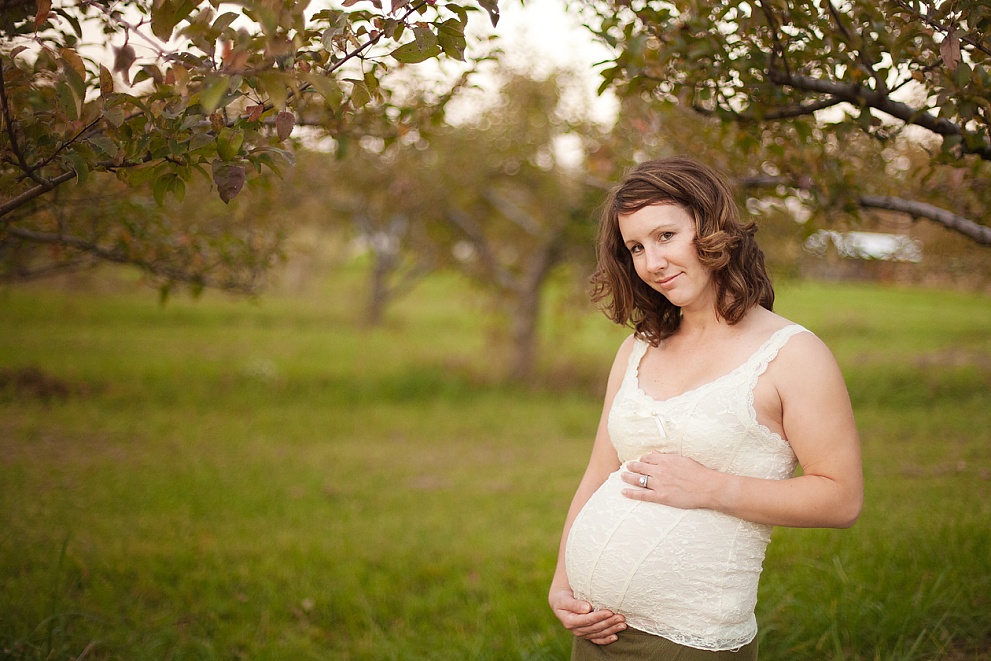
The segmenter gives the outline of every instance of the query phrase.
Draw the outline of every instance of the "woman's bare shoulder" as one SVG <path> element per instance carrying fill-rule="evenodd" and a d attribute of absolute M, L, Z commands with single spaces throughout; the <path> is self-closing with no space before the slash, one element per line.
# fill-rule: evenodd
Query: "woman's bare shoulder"
<path fill-rule="evenodd" d="M 616 353 L 613 364 L 614 371 L 617 366 L 625 366 L 629 359 L 638 341 L 634 332 L 627 336 L 619 346 Z"/>

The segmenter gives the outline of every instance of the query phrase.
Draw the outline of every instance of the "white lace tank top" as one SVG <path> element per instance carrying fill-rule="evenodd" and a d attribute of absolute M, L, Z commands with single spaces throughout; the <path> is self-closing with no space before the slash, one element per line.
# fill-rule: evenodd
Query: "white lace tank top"
<path fill-rule="evenodd" d="M 636 340 L 623 381 L 609 412 L 608 431 L 623 466 L 609 477 L 590 498 L 572 524 L 566 547 L 566 565 L 570 584 L 577 597 L 589 601 L 594 607 L 624 614 L 629 626 L 697 649 L 718 650 L 735 649 L 747 644 L 757 635 L 755 608 L 759 575 L 772 528 L 707 509 L 686 510 L 625 498 L 620 490 L 631 487 L 620 479 L 626 463 L 654 450 L 687 456 L 710 468 L 727 473 L 770 479 L 790 478 L 798 462 L 787 441 L 758 422 L 753 404 L 755 384 L 789 337 L 806 329 L 792 324 L 774 333 L 745 363 L 724 376 L 668 400 L 654 400 L 639 387 L 638 369 L 648 343 Z"/>

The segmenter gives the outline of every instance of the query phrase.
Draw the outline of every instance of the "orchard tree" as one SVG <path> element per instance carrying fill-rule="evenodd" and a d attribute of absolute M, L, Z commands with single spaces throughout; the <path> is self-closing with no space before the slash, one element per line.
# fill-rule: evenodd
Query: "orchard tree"
<path fill-rule="evenodd" d="M 433 200 L 421 206 L 427 212 L 421 221 L 433 224 L 435 240 L 447 243 L 451 264 L 490 291 L 508 321 L 508 333 L 512 351 L 506 370 L 511 377 L 524 380 L 535 371 L 539 347 L 538 324 L 542 307 L 542 293 L 555 268 L 572 256 L 577 246 L 590 247 L 593 211 L 603 194 L 585 183 L 589 155 L 601 138 L 601 131 L 589 122 L 586 113 L 569 107 L 568 101 L 577 98 L 581 107 L 581 82 L 567 71 L 558 71 L 541 80 L 526 72 L 505 72 L 497 93 L 491 95 L 486 109 L 470 121 L 436 131 L 422 155 L 422 166 L 415 170 L 424 178 L 420 187 L 434 192 Z"/>
<path fill-rule="evenodd" d="M 331 179 L 349 172 L 349 186 L 330 196 L 330 212 L 352 221 L 372 255 L 369 320 L 379 319 L 384 304 L 411 288 L 422 273 L 437 269 L 455 269 L 475 281 L 492 302 L 500 321 L 506 321 L 509 350 L 503 373 L 522 381 L 534 373 L 540 348 L 538 328 L 545 286 L 557 267 L 591 245 L 593 207 L 601 201 L 602 191 L 586 184 L 593 149 L 603 140 L 602 131 L 589 123 L 579 108 L 585 100 L 577 77 L 561 70 L 541 79 L 530 73 L 509 70 L 500 73 L 496 90 L 474 92 L 472 113 L 405 135 L 390 144 L 366 136 L 327 172 Z"/>
<path fill-rule="evenodd" d="M 451 94 L 440 89 L 432 99 L 411 98 L 390 82 L 403 75 L 407 66 L 430 60 L 457 60 L 469 72 L 474 60 L 466 35 L 470 14 L 483 11 L 494 26 L 499 16 L 497 1 L 449 2 L 438 0 L 346 0 L 323 7 L 297 0 L 248 0 L 234 4 L 203 0 L 129 0 L 113 3 L 97 0 L 6 0 L 0 24 L 0 159 L 0 261 L 16 255 L 16 268 L 5 264 L 0 274 L 32 273 L 31 246 L 46 246 L 40 270 L 93 259 L 138 265 L 159 279 L 247 290 L 258 281 L 238 274 L 244 263 L 270 262 L 272 252 L 252 253 L 253 238 L 236 222 L 205 227 L 149 221 L 134 209 L 107 208 L 96 223 L 92 211 L 67 210 L 59 202 L 80 196 L 57 194 L 69 182 L 101 194 L 115 186 L 108 178 L 150 194 L 160 208 L 170 200 L 181 202 L 196 178 L 208 181 L 224 204 L 233 202 L 249 178 L 265 171 L 278 172 L 292 164 L 291 137 L 300 124 L 313 124 L 312 139 L 330 138 L 341 148 L 368 126 L 387 126 L 383 140 L 393 140 L 440 110 Z M 196 246 L 204 252 L 196 259 L 168 261 L 169 247 Z"/>
<path fill-rule="evenodd" d="M 894 211 L 938 223 L 982 245 L 991 247 L 991 85 L 991 7 L 987 2 L 903 0 L 807 0 L 796 2 L 769 0 L 721 3 L 692 0 L 627 1 L 618 3 L 592 2 L 585 8 L 588 25 L 616 54 L 603 70 L 603 86 L 624 97 L 678 105 L 727 124 L 721 143 L 729 158 L 750 161 L 751 172 L 742 178 L 751 185 L 807 194 L 821 209 L 847 211 L 874 209 Z M 856 134 L 871 136 L 884 179 L 864 171 L 864 158 L 848 159 L 847 149 Z M 911 173 L 904 170 L 906 142 L 929 151 L 925 164 L 913 161 Z M 946 194 L 947 186 L 926 183 L 962 180 L 966 195 Z M 918 183 L 919 196 L 904 196 L 904 181 Z"/>
<path fill-rule="evenodd" d="M 356 142 L 340 157 L 324 156 L 323 174 L 329 190 L 326 196 L 327 223 L 342 226 L 342 219 L 350 222 L 356 242 L 367 252 L 370 263 L 364 321 L 373 326 L 382 323 L 387 305 L 410 291 L 420 279 L 443 263 L 442 245 L 431 237 L 436 183 L 420 171 L 421 152 L 427 145 L 419 131 L 414 131 L 387 145 L 382 138 L 368 135 Z M 334 181 L 347 180 L 347 186 L 334 186 Z"/>

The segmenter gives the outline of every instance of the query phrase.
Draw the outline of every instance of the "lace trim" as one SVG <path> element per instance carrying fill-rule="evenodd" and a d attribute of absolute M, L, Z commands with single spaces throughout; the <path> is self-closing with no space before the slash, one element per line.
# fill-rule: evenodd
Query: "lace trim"
<path fill-rule="evenodd" d="M 760 377 L 790 338 L 801 332 L 811 332 L 799 324 L 791 324 L 776 331 L 743 363 L 731 371 L 677 395 L 664 399 L 657 399 L 642 389 L 639 377 L 639 367 L 649 345 L 646 341 L 636 338 L 634 347 L 629 358 L 624 380 L 626 386 L 642 398 L 658 406 L 671 406 L 692 396 L 702 395 L 709 389 L 749 370 L 745 391 L 747 411 L 750 423 L 768 443 L 769 447 L 776 450 L 790 449 L 790 444 L 779 434 L 758 421 L 754 401 L 754 390 Z"/>
<path fill-rule="evenodd" d="M 663 404 L 675 401 L 700 392 L 712 386 L 739 374 L 747 369 L 757 360 L 757 367 L 751 375 L 750 391 L 756 384 L 756 380 L 766 369 L 768 364 L 777 354 L 791 336 L 802 331 L 809 332 L 805 328 L 797 324 L 791 324 L 776 331 L 755 350 L 747 360 L 729 372 L 714 378 L 700 385 L 668 398 L 658 399 L 645 392 L 640 385 L 639 368 L 649 344 L 640 338 L 635 338 L 635 346 L 629 358 L 626 379 L 632 380 L 637 392 L 658 403 Z"/>
<path fill-rule="evenodd" d="M 776 445 L 776 449 L 790 448 L 790 444 L 781 435 L 759 422 L 754 404 L 754 391 L 759 379 L 767 369 L 770 363 L 777 355 L 791 337 L 801 332 L 811 332 L 799 324 L 792 324 L 776 331 L 750 359 L 758 358 L 756 366 L 750 374 L 746 389 L 747 408 L 751 424 L 760 431 L 763 438 Z"/>

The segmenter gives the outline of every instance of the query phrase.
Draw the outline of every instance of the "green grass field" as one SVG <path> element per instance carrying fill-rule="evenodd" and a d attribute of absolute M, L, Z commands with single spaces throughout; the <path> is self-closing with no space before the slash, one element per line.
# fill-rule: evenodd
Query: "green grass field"
<path fill-rule="evenodd" d="M 564 511 L 584 467 L 600 408 L 602 382 L 623 332 L 592 312 L 577 314 L 554 302 L 546 325 L 544 362 L 536 385 L 514 386 L 501 381 L 503 354 L 494 348 L 484 305 L 456 281 L 435 277 L 392 308 L 383 329 L 360 328 L 354 281 L 334 281 L 305 294 L 235 302 L 210 293 L 197 302 L 178 297 L 163 308 L 148 289 L 93 293 L 32 288 L 0 289 L 0 659 L 566 659 L 571 641 L 545 605 Z M 863 441 L 868 500 L 859 524 L 846 531 L 777 529 L 767 555 L 758 611 L 762 659 L 991 659 L 991 300 L 987 296 L 849 285 L 790 284 L 779 288 L 778 311 L 814 330 L 833 348 L 849 381 Z"/>

